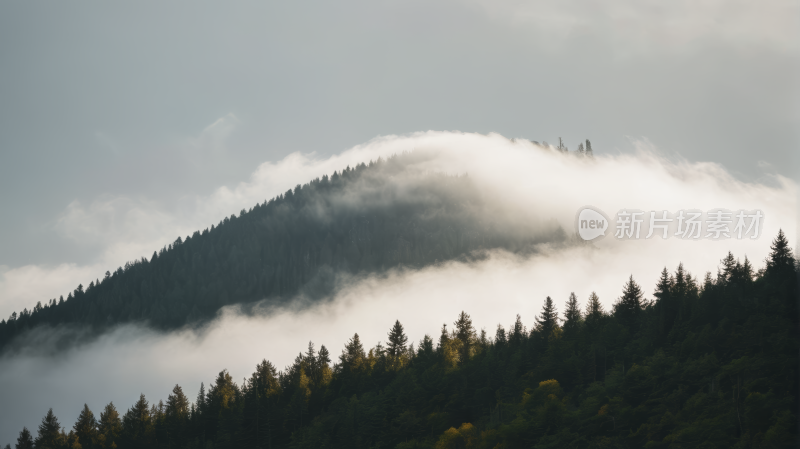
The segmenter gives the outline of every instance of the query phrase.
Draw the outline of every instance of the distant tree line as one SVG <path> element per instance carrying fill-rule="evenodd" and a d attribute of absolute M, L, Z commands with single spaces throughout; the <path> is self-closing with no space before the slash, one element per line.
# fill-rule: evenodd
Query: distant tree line
<path fill-rule="evenodd" d="M 555 148 L 558 152 L 566 154 L 571 154 L 579 157 L 594 158 L 593 150 L 589 139 L 585 139 L 585 147 L 583 143 L 579 143 L 578 147 L 576 152 L 570 153 L 568 147 L 564 144 L 563 140 L 559 136 L 559 143 L 557 147 L 552 147 L 545 141 L 540 144 L 539 142 L 535 141 L 530 141 L 538 146 L 545 148 Z"/>
<path fill-rule="evenodd" d="M 556 222 L 543 222 L 537 227 L 506 220 L 506 214 L 495 212 L 498 206 L 475 187 L 469 177 L 420 172 L 414 164 L 427 156 L 422 153 L 407 153 L 325 175 L 221 221 L 219 225 L 195 232 L 144 258 L 126 264 L 85 286 L 81 284 L 65 298 L 52 299 L 0 321 L 0 350 L 26 331 L 41 326 L 73 325 L 98 332 L 120 323 L 145 322 L 158 329 L 173 329 L 212 318 L 222 306 L 266 300 L 281 304 L 300 294 L 313 299 L 332 294 L 338 273 L 374 272 L 400 266 L 418 267 L 444 260 L 474 257 L 476 251 L 495 248 L 526 252 L 538 243 L 563 241 L 566 235 Z"/>
<path fill-rule="evenodd" d="M 729 253 L 716 274 L 697 279 L 680 265 L 673 272 L 663 269 L 651 301 L 631 276 L 611 310 L 606 311 L 593 292 L 583 304 L 571 293 L 560 314 L 550 296 L 529 330 L 518 315 L 508 330 L 499 324 L 493 336 L 475 329 L 470 316 L 462 311 L 449 331 L 445 323 L 437 340 L 428 335 L 416 345 L 410 344 L 399 321 L 389 329 L 386 342 L 367 350 L 356 332 L 333 364 L 326 347 L 311 344 L 282 372 L 265 359 L 240 386 L 223 369 L 206 391 L 204 384 L 192 403 L 177 384 L 165 402 L 149 403 L 143 396 L 121 416 L 112 403 L 96 418 L 86 405 L 71 430 L 64 429 L 50 409 L 34 434 L 25 427 L 20 433 L 16 448 L 397 448 L 553 448 L 578 447 L 663 448 L 795 448 L 798 441 L 798 266 L 782 231 L 772 243 L 766 266 L 755 272 L 748 259 L 742 262 Z"/>

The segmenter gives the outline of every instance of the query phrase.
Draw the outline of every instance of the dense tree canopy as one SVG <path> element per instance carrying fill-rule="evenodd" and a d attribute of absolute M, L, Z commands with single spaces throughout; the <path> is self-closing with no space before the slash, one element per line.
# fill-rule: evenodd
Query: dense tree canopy
<path fill-rule="evenodd" d="M 65 298 L 54 299 L 0 321 L 0 349 L 27 330 L 40 326 L 71 325 L 100 332 L 119 323 L 144 322 L 159 329 L 171 329 L 209 319 L 223 306 L 264 300 L 283 304 L 299 295 L 313 299 L 331 294 L 341 273 L 375 272 L 399 266 L 417 267 L 449 259 L 477 256 L 476 251 L 500 247 L 512 251 L 529 251 L 536 243 L 563 241 L 566 235 L 556 223 L 544 221 L 536 226 L 516 222 L 492 199 L 479 192 L 468 177 L 425 172 L 416 168 L 424 153 L 412 153 L 355 166 L 312 181 L 224 220 L 153 253 L 151 257 L 130 262 L 85 286 L 81 284 Z"/>
<path fill-rule="evenodd" d="M 702 284 L 679 264 L 674 272 L 664 269 L 650 300 L 631 276 L 625 284 L 611 314 L 604 311 L 595 292 L 591 294 L 583 312 L 575 295 L 565 298 L 564 319 L 559 320 L 554 300 L 548 298 L 531 331 L 527 331 L 518 315 L 508 334 L 499 325 L 494 340 L 477 334 L 467 313 L 460 313 L 451 332 L 444 326 L 437 346 L 427 334 L 416 348 L 409 344 L 399 321 L 389 327 L 387 343 L 366 351 L 357 333 L 350 339 L 333 367 L 326 347 L 315 350 L 313 344 L 281 372 L 265 359 L 240 386 L 223 369 L 207 391 L 202 383 L 196 401 L 191 405 L 177 385 L 165 404 L 150 405 L 143 395 L 120 419 L 112 403 L 104 409 L 98 424 L 86 405 L 71 433 L 66 434 L 50 410 L 42 421 L 35 439 L 36 447 L 159 448 L 491 448 L 610 447 L 635 448 L 797 448 L 798 428 L 798 267 L 782 233 L 775 239 L 766 267 L 755 274 L 749 264 L 727 256 L 717 277 L 707 273 Z M 18 447 L 31 439 L 29 432 L 21 430 Z"/>

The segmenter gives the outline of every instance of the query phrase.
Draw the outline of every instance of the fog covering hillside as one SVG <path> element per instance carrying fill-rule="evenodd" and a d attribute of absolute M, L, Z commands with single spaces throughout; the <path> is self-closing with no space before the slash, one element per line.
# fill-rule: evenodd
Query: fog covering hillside
<path fill-rule="evenodd" d="M 14 338 L 35 327 L 67 325 L 82 331 L 71 336 L 92 334 L 120 323 L 145 322 L 156 329 L 171 329 L 206 321 L 225 305 L 262 301 L 261 305 L 284 305 L 293 298 L 298 304 L 319 300 L 333 294 L 340 276 L 385 270 L 397 266 L 419 267 L 450 259 L 481 257 L 480 250 L 500 248 L 515 252 L 533 252 L 537 243 L 565 242 L 565 234 L 556 222 L 522 220 L 477 189 L 466 174 L 454 175 L 423 171 L 415 165 L 431 155 L 417 151 L 358 166 L 318 178 L 224 220 L 153 253 L 152 257 L 133 261 L 86 286 L 81 284 L 65 298 L 51 299 L 0 322 L 0 347 L 7 346 Z M 67 344 L 69 339 L 62 338 L 60 344 Z"/>
<path fill-rule="evenodd" d="M 664 268 L 654 290 L 654 300 L 645 299 L 645 288 L 629 277 L 612 307 L 606 310 L 595 293 L 581 304 L 573 293 L 563 305 L 548 298 L 534 322 L 524 325 L 519 316 L 507 329 L 499 325 L 493 334 L 476 330 L 469 314 L 463 311 L 437 334 L 412 343 L 399 320 L 387 330 L 386 339 L 370 349 L 355 332 L 339 354 L 310 342 L 283 371 L 265 358 L 241 384 L 224 368 L 207 386 L 201 384 L 196 396 L 176 384 L 165 401 L 148 400 L 143 393 L 134 404 L 109 404 L 95 413 L 85 404 L 73 427 L 45 409 L 39 427 L 21 428 L 17 447 L 76 448 L 315 448 L 478 449 L 553 448 L 794 448 L 798 440 L 798 266 L 782 231 L 773 241 L 765 267 L 758 269 L 728 253 L 718 274 L 698 279 L 680 265 L 673 270 Z"/>

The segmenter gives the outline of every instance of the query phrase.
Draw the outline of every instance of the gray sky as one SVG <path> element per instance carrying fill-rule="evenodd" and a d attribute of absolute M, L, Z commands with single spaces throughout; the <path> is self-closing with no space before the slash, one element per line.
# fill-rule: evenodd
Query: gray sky
<path fill-rule="evenodd" d="M 678 154 L 693 161 L 716 160 L 744 179 L 760 179 L 765 161 L 775 172 L 794 176 L 800 127 L 797 108 L 798 3 L 794 2 L 678 2 L 665 7 L 662 2 L 616 1 L 500 2 L 465 1 L 263 2 L 134 2 L 3 2 L 0 6 L 0 138 L 0 266 L 11 268 L 32 264 L 92 263 L 103 247 L 66 237 L 57 224 L 73 201 L 89 202 L 108 197 L 144 198 L 169 207 L 188 194 L 204 194 L 246 178 L 258 164 L 297 151 L 331 155 L 378 136 L 428 130 L 460 130 L 555 142 L 560 135 L 573 151 L 581 139 L 591 138 L 597 152 L 631 152 L 630 138 L 647 139 L 665 154 Z"/>

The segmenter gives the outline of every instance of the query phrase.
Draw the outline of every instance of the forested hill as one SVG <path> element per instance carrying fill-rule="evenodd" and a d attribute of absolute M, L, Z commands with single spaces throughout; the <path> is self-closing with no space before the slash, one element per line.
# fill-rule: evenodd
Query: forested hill
<path fill-rule="evenodd" d="M 537 243 L 563 241 L 566 235 L 556 223 L 543 221 L 536 226 L 514 220 L 512 214 L 476 188 L 468 176 L 452 176 L 421 171 L 416 167 L 427 157 L 421 153 L 408 153 L 323 176 L 224 220 L 153 253 L 152 257 L 130 262 L 86 286 L 80 285 L 65 298 L 51 299 L 0 322 L 0 348 L 25 331 L 43 325 L 71 324 L 96 331 L 121 323 L 141 321 L 160 329 L 171 329 L 209 319 L 223 306 L 267 299 L 280 303 L 301 295 L 312 300 L 332 293 L 338 273 L 373 272 L 403 265 L 417 267 L 449 259 L 472 256 L 476 250 L 498 248 L 524 252 Z"/>
<path fill-rule="evenodd" d="M 508 329 L 499 326 L 493 336 L 475 330 L 469 315 L 462 311 L 450 329 L 411 345 L 400 322 L 387 321 L 387 342 L 367 350 L 357 333 L 346 343 L 335 364 L 327 348 L 310 345 L 282 372 L 266 359 L 257 365 L 252 376 L 239 385 L 225 369 L 206 389 L 202 384 L 193 404 L 178 384 L 165 401 L 149 403 L 143 394 L 130 408 L 109 403 L 97 417 L 85 404 L 75 425 L 60 422 L 50 409 L 37 427 L 21 429 L 16 448 L 41 447 L 99 449 L 379 448 L 412 449 L 624 448 L 798 448 L 798 269 L 784 235 L 778 234 L 765 268 L 757 271 L 728 254 L 718 275 L 699 280 L 679 266 L 671 273 L 665 268 L 650 301 L 635 280 L 629 277 L 612 309 L 604 310 L 596 294 L 580 300 L 572 294 L 561 308 L 549 296 L 529 332 L 519 316 Z"/>

